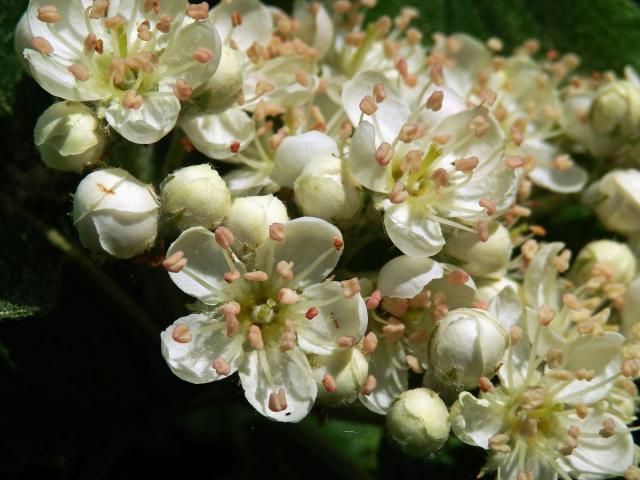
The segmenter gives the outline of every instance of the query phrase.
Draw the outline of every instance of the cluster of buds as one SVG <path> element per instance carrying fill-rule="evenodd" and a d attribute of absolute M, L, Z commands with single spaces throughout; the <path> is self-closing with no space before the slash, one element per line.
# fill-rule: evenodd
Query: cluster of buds
<path fill-rule="evenodd" d="M 635 246 L 604 239 L 589 243 L 573 260 L 562 244 L 541 242 L 546 230 L 528 220 L 561 195 L 579 192 L 607 229 L 632 239 L 640 237 L 640 171 L 635 169 L 632 142 L 640 128 L 640 81 L 629 68 L 626 81 L 605 73 L 581 78 L 576 54 L 541 53 L 539 42 L 530 39 L 507 56 L 497 37 L 484 42 L 465 34 L 435 35 L 428 44 L 411 23 L 419 12 L 405 7 L 395 19 L 382 17 L 367 26 L 363 21 L 373 1 L 297 2 L 292 15 L 251 0 L 227 0 L 215 6 L 183 0 L 59 1 L 31 0 L 15 40 L 34 80 L 52 95 L 64 99 L 43 112 L 33 134 L 44 164 L 54 169 L 85 174 L 74 196 L 73 219 L 83 246 L 101 255 L 141 261 L 171 245 L 148 265 L 162 265 L 178 288 L 195 299 L 194 313 L 179 319 L 161 333 L 163 357 L 175 375 L 191 383 L 217 382 L 237 372 L 248 402 L 260 413 L 276 421 L 295 422 L 305 417 L 317 402 L 329 407 L 357 402 L 388 419 L 388 431 L 407 454 L 426 457 L 441 447 L 451 431 L 462 441 L 489 450 L 499 478 L 603 478 L 636 472 L 630 428 L 638 395 L 633 383 L 640 365 L 640 307 Z M 393 258 L 373 259 L 358 281 L 347 261 L 374 244 L 392 251 Z M 611 167 L 587 187 L 588 173 L 571 155 L 584 152 L 610 159 Z M 146 158 L 119 158 L 143 144 Z M 153 146 L 171 132 L 171 145 Z M 416 378 L 425 388 L 408 389 Z"/>

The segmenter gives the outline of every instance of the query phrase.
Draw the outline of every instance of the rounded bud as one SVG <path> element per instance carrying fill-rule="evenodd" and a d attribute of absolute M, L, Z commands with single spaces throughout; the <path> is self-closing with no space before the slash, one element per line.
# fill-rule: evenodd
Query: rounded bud
<path fill-rule="evenodd" d="M 163 221 L 173 229 L 180 231 L 196 226 L 200 226 L 210 229 L 221 222 L 229 212 L 231 205 L 231 198 L 230 193 L 224 181 L 217 172 L 208 164 L 201 164 L 180 169 L 167 176 L 162 185 L 161 202 Z"/>
<path fill-rule="evenodd" d="M 362 197 L 355 187 L 348 183 L 348 179 L 344 178 L 342 171 L 342 163 L 339 158 L 328 155 L 315 158 L 306 166 L 301 174 L 294 183 L 294 192 L 296 202 L 305 215 L 318 217 L 333 223 L 347 221 L 353 218 L 360 210 L 362 206 Z"/>
<path fill-rule="evenodd" d="M 448 438 L 450 427 L 450 417 L 446 405 L 435 392 L 426 388 L 416 388 L 403 393 L 391 407 L 387 416 L 387 427 L 390 435 L 401 447 L 404 452 L 414 457 L 426 458 L 438 450 Z"/>
<path fill-rule="evenodd" d="M 78 230 L 81 244 L 92 251 L 105 252 L 119 258 L 129 258 L 143 252 L 153 244 L 157 234 L 158 202 L 151 186 L 143 184 L 125 170 L 117 168 L 94 171 L 81 181 L 74 196 L 73 215 L 74 224 Z"/>
<path fill-rule="evenodd" d="M 54 104 L 42 113 L 36 124 L 34 132 L 34 142 L 38 149 L 45 164 L 52 168 L 63 171 L 80 171 L 86 166 L 96 162 L 102 154 L 105 143 L 105 137 L 99 127 L 99 122 L 94 113 L 90 108 L 80 103 L 66 101 Z"/>
<path fill-rule="evenodd" d="M 243 86 L 243 63 L 242 59 L 243 55 L 239 52 L 223 45 L 221 52 L 220 62 L 216 71 L 209 81 L 193 95 L 198 97 L 197 102 L 203 109 L 210 113 L 220 113 L 231 107 L 237 100 Z"/>
<path fill-rule="evenodd" d="M 603 176 L 600 180 L 589 187 L 583 196 L 583 201 L 588 205 L 592 206 L 596 214 L 605 227 L 612 231 L 625 235 L 630 235 L 640 232 L 640 171 L 630 169 L 626 170 L 614 170 Z"/>
<path fill-rule="evenodd" d="M 513 280 L 501 274 L 499 277 L 492 276 L 479 279 L 476 280 L 476 300 L 482 302 L 489 302 L 501 292 L 505 287 L 511 287 L 514 291 L 518 292 L 521 288 L 519 284 Z"/>
<path fill-rule="evenodd" d="M 610 134 L 617 130 L 623 135 L 627 135 L 633 133 L 640 123 L 640 88 L 629 81 L 623 80 L 619 80 L 603 85 L 596 93 L 591 110 L 591 122 L 595 131 L 602 134 Z"/>
<path fill-rule="evenodd" d="M 285 205 L 277 198 L 272 195 L 241 197 L 234 199 L 225 223 L 233 232 L 237 242 L 255 248 L 264 242 L 269 236 L 269 226 L 275 223 L 285 223 L 289 220 Z"/>
<path fill-rule="evenodd" d="M 601 274 L 598 270 L 603 270 L 607 275 L 609 281 L 617 283 L 629 284 L 635 276 L 637 267 L 636 259 L 628 245 L 618 242 L 610 240 L 599 240 L 591 242 L 582 248 L 577 256 L 571 271 L 571 278 L 578 284 L 582 284 L 586 282 L 594 275 Z"/>
<path fill-rule="evenodd" d="M 509 262 L 513 247 L 508 229 L 495 221 L 489 228 L 489 236 L 486 242 L 479 241 L 478 234 L 457 230 L 447 239 L 444 249 L 444 253 L 454 258 L 460 266 L 473 276 L 483 276 L 503 270 Z"/>
<path fill-rule="evenodd" d="M 318 387 L 317 401 L 321 404 L 327 406 L 333 406 L 350 403 L 357 399 L 358 395 L 368 376 L 368 362 L 362 353 L 355 347 L 326 356 L 316 356 L 312 358 L 313 375 Z"/>
<path fill-rule="evenodd" d="M 429 360 L 434 369 L 436 374 L 445 380 L 461 385 L 469 389 L 476 387 L 481 377 L 492 378 L 498 368 L 508 344 L 506 331 L 496 318 L 484 310 L 473 308 L 460 308 L 450 312 L 441 320 L 432 337 L 429 347 Z"/>

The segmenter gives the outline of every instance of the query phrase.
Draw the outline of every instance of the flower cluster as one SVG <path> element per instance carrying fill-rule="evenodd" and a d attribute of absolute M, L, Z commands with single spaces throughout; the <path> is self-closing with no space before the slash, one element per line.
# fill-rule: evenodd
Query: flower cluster
<path fill-rule="evenodd" d="M 277 421 L 294 422 L 306 417 L 316 402 L 325 406 L 359 404 L 388 418 L 389 433 L 408 454 L 426 457 L 441 447 L 451 430 L 460 440 L 491 452 L 485 470 L 496 470 L 499 479 L 640 477 L 631 430 L 638 394 L 634 384 L 640 365 L 640 285 L 636 257 L 640 250 L 640 149 L 640 78 L 629 68 L 623 81 L 610 73 L 581 74 L 579 56 L 541 50 L 533 38 L 506 55 L 498 37 L 483 42 L 465 34 L 435 35 L 429 43 L 411 24 L 420 12 L 406 7 L 395 17 L 363 23 L 373 0 L 297 3 L 292 15 L 252 0 L 225 0 L 214 8 L 181 0 L 30 0 L 16 41 L 34 80 L 61 100 L 41 115 L 33 137 L 44 162 L 53 169 L 86 173 L 74 195 L 73 218 L 81 243 L 94 254 L 163 265 L 178 288 L 195 299 L 191 311 L 161 333 L 162 353 L 171 370 L 184 381 L 202 383 L 224 379 L 237 371 L 248 402 L 260 413 Z M 577 199 L 624 241 L 604 239 L 586 244 L 573 261 L 562 243 L 544 241 L 545 229 L 529 220 L 559 199 Z M 393 255 L 380 262 L 366 251 L 378 244 Z M 589 171 L 579 163 L 591 154 L 603 166 Z M 424 388 L 409 389 L 418 380 Z M 365 256 L 366 266 L 353 260 Z"/>

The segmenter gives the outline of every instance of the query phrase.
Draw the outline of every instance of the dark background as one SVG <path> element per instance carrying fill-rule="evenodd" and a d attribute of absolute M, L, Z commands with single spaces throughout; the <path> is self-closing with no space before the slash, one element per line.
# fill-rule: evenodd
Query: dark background
<path fill-rule="evenodd" d="M 0 478 L 85 479 L 199 478 L 244 479 L 267 475 L 277 478 L 393 478 L 474 479 L 484 461 L 484 452 L 453 440 L 429 461 L 411 459 L 397 450 L 384 436 L 384 419 L 358 406 L 348 410 L 315 411 L 299 425 L 282 425 L 264 419 L 247 404 L 235 377 L 210 385 L 192 385 L 178 379 L 167 368 L 160 353 L 158 333 L 184 313 L 185 300 L 160 269 L 150 267 L 147 262 L 118 262 L 93 258 L 79 246 L 67 213 L 80 176 L 48 170 L 40 161 L 32 143 L 33 125 L 53 99 L 30 79 L 22 77 L 12 51 L 12 30 L 26 4 L 24 0 L 0 0 L 0 310 Z M 546 0 L 533 2 L 522 0 L 411 0 L 423 13 L 417 25 L 428 33 L 466 31 L 485 39 L 496 34 L 511 49 L 530 36 L 541 38 L 544 47 L 575 51 L 584 58 L 583 71 L 611 68 L 619 72 L 626 63 L 640 64 L 640 12 L 635 4 L 624 0 Z M 547 227 L 551 235 L 577 248 L 598 235 L 606 235 L 590 213 L 574 203 L 576 198 L 550 196 L 535 220 Z M 382 265 L 394 252 L 386 246 L 359 260 L 371 268 Z M 393 14 L 405 3 L 381 1 L 375 12 Z M 589 166 L 603 159 L 582 159 Z M 187 162 L 204 161 L 194 153 Z M 276 3 L 286 9 L 287 2 Z"/>

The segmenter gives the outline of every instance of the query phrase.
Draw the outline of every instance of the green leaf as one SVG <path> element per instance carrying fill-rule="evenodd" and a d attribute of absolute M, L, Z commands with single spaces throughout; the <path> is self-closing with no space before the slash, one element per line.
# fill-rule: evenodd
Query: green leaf
<path fill-rule="evenodd" d="M 465 32 L 484 39 L 494 36 L 501 38 L 509 49 L 517 46 L 530 37 L 538 38 L 545 49 L 553 48 L 561 52 L 575 52 L 582 58 L 584 69 L 613 69 L 619 72 L 627 63 L 640 68 L 640 8 L 631 0 L 538 0 L 533 2 L 529 0 L 431 0 L 427 2 L 420 0 L 405 0 L 401 1 L 381 1 L 372 13 L 371 18 L 384 14 L 395 16 L 403 6 L 413 6 L 419 10 L 420 18 L 415 21 L 415 25 L 426 33 L 441 32 L 448 33 Z"/>
<path fill-rule="evenodd" d="M 17 83 L 23 77 L 23 72 L 19 61 L 14 51 L 14 30 L 22 13 L 26 10 L 27 4 L 26 0 L 3 0 L 0 15 L 0 117 L 6 116 L 12 113 L 16 90 Z"/>

